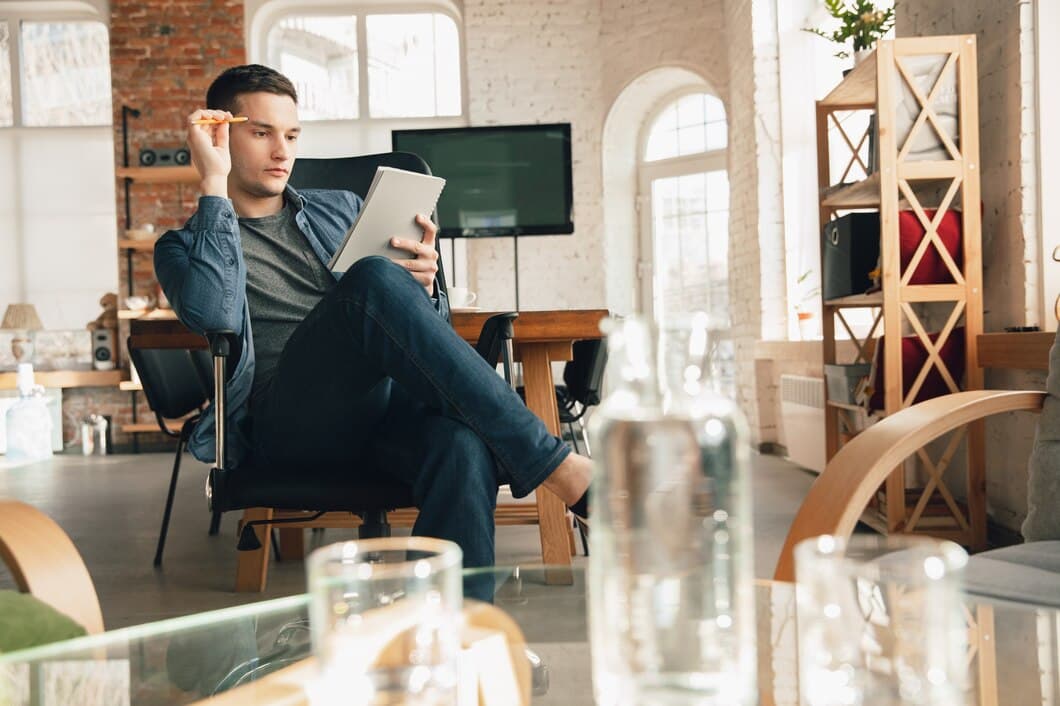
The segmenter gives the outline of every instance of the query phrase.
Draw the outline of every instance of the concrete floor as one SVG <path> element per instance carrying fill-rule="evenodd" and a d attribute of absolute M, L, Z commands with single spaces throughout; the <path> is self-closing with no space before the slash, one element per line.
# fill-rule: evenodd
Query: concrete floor
<path fill-rule="evenodd" d="M 0 496 L 22 500 L 46 512 L 66 530 L 84 557 L 99 594 L 106 626 L 110 629 L 298 593 L 306 588 L 302 561 L 271 562 L 265 594 L 238 594 L 233 591 L 236 558 L 235 529 L 239 513 L 225 515 L 219 536 L 207 536 L 209 517 L 202 491 L 207 468 L 185 455 L 162 570 L 151 567 L 172 461 L 172 454 L 144 454 L 103 457 L 60 455 L 50 461 L 16 467 L 0 465 Z M 791 520 L 815 476 L 779 458 L 755 454 L 753 461 L 756 576 L 770 577 Z M 497 531 L 497 562 L 501 564 L 540 562 L 537 527 L 499 527 Z M 326 543 L 353 536 L 353 532 L 329 530 L 322 535 Z M 0 565 L 0 588 L 11 586 L 10 574 Z M 578 556 L 574 563 L 584 566 L 585 558 Z"/>

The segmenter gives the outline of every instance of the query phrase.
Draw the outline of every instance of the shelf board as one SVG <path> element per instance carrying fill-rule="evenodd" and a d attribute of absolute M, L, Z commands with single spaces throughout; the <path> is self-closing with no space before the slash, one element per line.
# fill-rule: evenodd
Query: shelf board
<path fill-rule="evenodd" d="M 164 167 L 116 167 L 116 176 L 120 178 L 127 178 L 140 183 L 196 183 L 200 181 L 200 177 L 194 166 L 168 166 Z"/>
<path fill-rule="evenodd" d="M 1049 370 L 1049 353 L 1057 335 L 1051 332 L 1000 332 L 981 334 L 977 338 L 979 365 L 984 368 L 999 368 L 1033 370 Z"/>
<path fill-rule="evenodd" d="M 867 411 L 861 405 L 844 403 L 831 400 L 827 400 L 826 403 L 829 407 L 851 411 Z"/>
<path fill-rule="evenodd" d="M 119 383 L 119 389 L 123 391 L 142 391 L 142 386 L 140 383 L 129 380 L 124 380 Z"/>
<path fill-rule="evenodd" d="M 838 110 L 868 109 L 874 107 L 877 98 L 876 91 L 876 77 L 877 51 L 873 50 L 870 54 L 861 61 L 822 100 L 818 101 L 819 105 Z"/>
<path fill-rule="evenodd" d="M 964 299 L 966 292 L 965 285 L 952 284 L 910 285 L 900 289 L 899 299 L 903 302 L 919 303 L 934 302 L 950 302 Z M 858 294 L 824 301 L 825 307 L 842 308 L 875 307 L 883 306 L 884 298 L 882 290 L 868 294 Z"/>
<path fill-rule="evenodd" d="M 900 298 L 904 302 L 949 302 L 964 299 L 966 294 L 965 285 L 949 284 L 911 285 L 901 288 Z"/>
<path fill-rule="evenodd" d="M 128 423 L 120 425 L 120 431 L 127 433 L 163 433 L 156 420 L 149 422 Z M 168 428 L 174 432 L 179 432 L 185 421 L 196 414 L 194 413 L 185 417 L 177 419 L 168 419 L 164 420 Z"/>
<path fill-rule="evenodd" d="M 821 200 L 821 205 L 836 209 L 878 208 L 880 204 L 880 176 L 878 172 L 861 181 L 841 186 L 824 196 Z"/>
<path fill-rule="evenodd" d="M 142 433 L 153 432 L 162 433 L 157 423 L 155 422 L 148 423 L 131 423 L 120 425 L 120 431 L 127 433 Z"/>
<path fill-rule="evenodd" d="M 85 370 L 81 371 L 34 371 L 35 383 L 50 388 L 107 387 L 117 386 L 121 380 L 122 374 L 120 370 L 101 371 L 97 370 Z M 2 372 L 0 376 L 0 389 L 16 389 L 16 372 Z"/>
<path fill-rule="evenodd" d="M 162 320 L 176 320 L 176 316 L 172 309 L 158 308 L 151 308 L 149 309 L 139 309 L 137 310 L 123 309 L 118 310 L 118 318 L 125 320 L 147 319 Z"/>
<path fill-rule="evenodd" d="M 118 248 L 125 250 L 130 250 L 142 252 L 152 252 L 155 247 L 155 240 L 132 239 L 118 239 Z"/>
<path fill-rule="evenodd" d="M 879 307 L 883 305 L 883 293 L 881 291 L 868 294 L 861 294 L 828 300 L 824 302 L 825 307 L 844 308 Z"/>

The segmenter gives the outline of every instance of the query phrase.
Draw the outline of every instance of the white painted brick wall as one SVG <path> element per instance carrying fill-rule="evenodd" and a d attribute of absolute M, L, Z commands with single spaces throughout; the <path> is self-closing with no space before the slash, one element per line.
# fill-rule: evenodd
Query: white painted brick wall
<path fill-rule="evenodd" d="M 471 125 L 544 122 L 571 122 L 576 234 L 571 236 L 529 237 L 520 240 L 520 304 L 523 309 L 604 307 L 604 281 L 601 228 L 602 219 L 600 158 L 601 127 L 605 110 L 601 96 L 601 3 L 595 0 L 575 0 L 568 2 L 469 0 L 464 6 L 467 71 L 468 117 Z M 483 307 L 494 309 L 514 307 L 512 240 L 493 239 L 469 243 L 469 277 Z"/>
<path fill-rule="evenodd" d="M 1037 230 L 1035 104 L 1033 92 L 1034 48 L 1033 1 L 1027 0 L 902 0 L 898 8 L 897 36 L 976 34 L 978 47 L 981 187 L 984 205 L 983 224 L 984 299 L 985 327 L 988 331 L 1014 325 L 1038 324 L 1040 242 Z M 987 420 L 987 506 L 995 522 L 1017 531 L 1026 513 L 1026 464 L 1033 439 L 1033 418 L 1026 415 L 1009 415 Z M 988 371 L 987 387 L 1011 389 L 1044 389 L 1044 374 Z M 950 484 L 955 491 L 965 494 L 958 484 Z"/>
<path fill-rule="evenodd" d="M 471 125 L 565 121 L 572 122 L 574 174 L 575 232 L 572 236 L 522 238 L 519 251 L 520 305 L 524 309 L 606 306 L 605 287 L 601 160 L 601 133 L 608 110 L 625 85 L 648 70 L 665 65 L 685 66 L 706 77 L 724 96 L 727 55 L 724 47 L 722 0 L 683 0 L 661 3 L 639 3 L 628 0 L 517 1 L 469 0 L 463 6 L 467 62 L 468 119 Z M 488 309 L 514 306 L 512 239 L 496 239 L 469 243 L 469 286 L 478 290 L 480 304 Z"/>
<path fill-rule="evenodd" d="M 755 343 L 763 338 L 783 336 L 786 331 L 786 308 L 780 157 L 779 102 L 775 6 L 773 0 L 730 0 L 724 5 L 729 62 L 729 172 L 731 201 L 730 224 L 730 276 L 733 330 L 738 380 L 737 400 L 747 415 L 756 442 L 762 440 L 758 418 L 754 355 Z"/>
<path fill-rule="evenodd" d="M 777 84 L 775 0 L 681 0 L 659 3 L 610 0 L 555 2 L 468 0 L 463 7 L 467 47 L 468 117 L 472 125 L 518 122 L 571 121 L 573 128 L 576 233 L 570 237 L 520 239 L 520 304 L 523 309 L 604 306 L 606 302 L 603 264 L 601 134 L 605 118 L 616 97 L 634 78 L 662 65 L 689 68 L 705 78 L 728 104 L 732 206 L 730 229 L 730 281 L 740 284 L 732 315 L 739 373 L 739 401 L 755 427 L 754 346 L 765 330 L 783 335 L 785 325 L 784 258 L 779 159 L 779 97 Z M 484 308 L 504 308 L 514 305 L 511 240 L 502 238 L 469 244 L 469 279 Z M 760 215 L 758 202 L 770 204 Z"/>

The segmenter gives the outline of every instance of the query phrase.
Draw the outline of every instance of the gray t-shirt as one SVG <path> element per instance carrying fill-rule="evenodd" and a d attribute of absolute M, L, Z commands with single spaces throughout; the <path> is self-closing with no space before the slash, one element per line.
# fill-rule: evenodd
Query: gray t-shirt
<path fill-rule="evenodd" d="M 247 270 L 247 294 L 256 360 L 252 399 L 273 376 L 281 352 L 292 333 L 335 282 L 334 278 L 317 256 L 296 224 L 294 207 L 287 203 L 278 214 L 257 218 L 239 218 L 242 249 Z"/>

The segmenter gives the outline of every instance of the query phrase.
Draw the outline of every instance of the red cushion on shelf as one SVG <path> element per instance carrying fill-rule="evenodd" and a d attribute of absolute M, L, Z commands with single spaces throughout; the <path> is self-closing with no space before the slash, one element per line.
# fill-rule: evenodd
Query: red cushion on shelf
<path fill-rule="evenodd" d="M 911 285 L 953 283 L 954 279 L 937 249 L 933 244 L 929 244 L 910 280 Z M 926 232 L 916 214 L 911 210 L 901 210 L 899 214 L 899 232 L 901 269 L 905 272 Z M 958 211 L 950 209 L 943 216 L 938 227 L 938 233 L 943 244 L 954 260 L 958 268 L 962 268 L 961 231 L 961 217 Z M 934 218 L 937 210 L 932 209 L 924 211 L 930 223 Z"/>
<path fill-rule="evenodd" d="M 917 335 L 903 337 L 901 343 L 902 373 L 902 395 L 904 400 L 928 358 L 928 353 Z M 961 385 L 965 369 L 965 333 L 963 327 L 956 327 L 941 348 L 940 357 L 956 383 Z M 917 403 L 943 395 L 952 393 L 937 366 L 932 365 L 913 403 Z M 876 356 L 874 360 L 875 372 L 873 383 L 873 394 L 869 403 L 869 410 L 884 410 L 884 377 L 882 360 L 878 357 L 884 349 L 884 337 L 880 337 L 876 346 Z M 927 334 L 933 343 L 937 340 L 939 333 Z"/>

